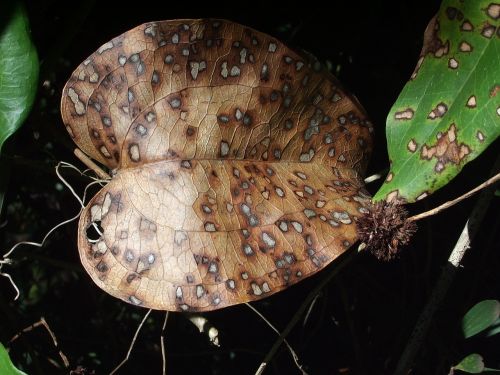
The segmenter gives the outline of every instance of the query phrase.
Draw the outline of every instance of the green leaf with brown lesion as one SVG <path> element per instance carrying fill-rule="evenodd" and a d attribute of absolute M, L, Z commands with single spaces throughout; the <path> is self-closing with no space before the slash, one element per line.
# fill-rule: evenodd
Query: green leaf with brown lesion
<path fill-rule="evenodd" d="M 386 180 L 374 197 L 374 201 L 398 199 L 411 202 L 424 198 L 444 185 L 458 174 L 465 164 L 474 159 L 494 141 L 500 133 L 500 3 L 489 0 L 474 1 L 444 0 L 438 14 L 432 19 L 425 32 L 422 53 L 414 72 L 388 115 L 386 131 L 391 168 Z"/>

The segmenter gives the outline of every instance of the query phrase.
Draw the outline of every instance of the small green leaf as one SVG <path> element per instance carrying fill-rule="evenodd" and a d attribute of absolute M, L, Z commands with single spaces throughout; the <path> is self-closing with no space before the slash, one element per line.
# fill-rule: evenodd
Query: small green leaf
<path fill-rule="evenodd" d="M 2 27 L 0 31 L 0 151 L 5 140 L 19 128 L 29 113 L 33 103 L 37 89 L 39 66 L 36 50 L 30 38 L 28 18 L 23 6 L 15 0 L 13 5 L 8 1 L 0 4 L 0 18 Z"/>
<path fill-rule="evenodd" d="M 499 319 L 500 313 L 500 302 L 497 300 L 485 300 L 478 303 L 469 310 L 465 315 L 462 321 L 462 330 L 465 338 L 468 338 L 477 334 L 483 331 L 494 324 Z"/>
<path fill-rule="evenodd" d="M 500 318 L 499 318 L 489 327 L 488 328 L 484 333 L 486 337 L 491 337 L 495 335 L 500 333 Z"/>
<path fill-rule="evenodd" d="M 388 115 L 386 132 L 391 169 L 383 185 L 374 197 L 373 201 L 399 199 L 411 202 L 421 199 L 443 186 L 458 174 L 465 164 L 474 159 L 500 135 L 500 38 L 498 32 L 500 22 L 498 2 L 487 0 L 466 1 L 458 0 L 444 0 L 438 14 L 431 21 L 424 34 L 424 45 L 416 69 Z"/>
<path fill-rule="evenodd" d="M 27 374 L 17 369 L 12 363 L 8 353 L 4 346 L 0 343 L 0 374 L 5 375 L 27 375 Z"/>
<path fill-rule="evenodd" d="M 456 370 L 460 370 L 469 373 L 477 374 L 483 372 L 485 368 L 482 356 L 478 354 L 474 353 L 469 355 L 463 359 L 462 359 L 460 363 L 453 367 Z"/>

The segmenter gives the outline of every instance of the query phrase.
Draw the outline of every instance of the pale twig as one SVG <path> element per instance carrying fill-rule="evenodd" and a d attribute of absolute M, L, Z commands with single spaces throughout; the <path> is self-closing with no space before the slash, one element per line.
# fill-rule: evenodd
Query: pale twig
<path fill-rule="evenodd" d="M 9 344 L 13 343 L 16 340 L 23 334 L 33 330 L 38 327 L 43 326 L 49 334 L 51 336 L 54 346 L 58 351 L 58 353 L 63 362 L 64 365 L 67 369 L 70 365 L 70 364 L 66 356 L 59 347 L 56 337 L 54 333 L 43 316 L 39 321 L 25 328 L 15 335 L 10 339 Z M 49 361 L 53 364 L 59 366 L 56 362 L 48 358 Z"/>
<path fill-rule="evenodd" d="M 303 369 L 301 364 L 299 362 L 298 356 L 286 339 L 282 340 L 288 348 L 297 367 L 302 373 L 303 375 L 307 375 L 307 372 Z M 281 334 L 278 329 L 277 329 L 255 308 L 248 303 L 245 303 L 248 307 L 260 317 L 272 330 L 278 334 L 278 336 L 281 336 Z M 257 370 L 256 375 L 260 375 L 262 373 Z"/>
<path fill-rule="evenodd" d="M 75 149 L 74 152 L 75 156 L 86 165 L 86 166 L 94 171 L 98 177 L 105 180 L 109 180 L 112 178 L 106 172 L 95 163 L 85 154 L 79 149 Z"/>
<path fill-rule="evenodd" d="M 88 168 L 82 171 L 80 170 L 75 166 L 70 163 L 62 161 L 61 161 L 57 164 L 62 167 L 76 170 L 81 176 L 84 176 L 98 182 L 103 183 L 107 183 L 110 181 L 107 179 L 103 179 L 99 177 L 95 177 L 95 172 L 91 169 Z M 93 175 L 89 174 L 89 172 L 93 172 Z"/>
<path fill-rule="evenodd" d="M 406 221 L 417 221 L 427 217 L 432 216 L 468 198 L 483 189 L 487 187 L 492 185 L 500 180 L 500 173 L 498 173 L 473 189 L 457 198 L 453 200 L 446 202 L 443 204 L 428 211 L 409 217 Z"/>
<path fill-rule="evenodd" d="M 21 245 L 28 245 L 38 247 L 42 247 L 50 235 L 56 230 L 60 227 L 73 221 L 79 218 L 80 214 L 84 207 L 84 203 L 87 191 L 89 187 L 102 181 L 94 181 L 88 184 L 85 188 L 84 193 L 82 198 L 79 197 L 69 183 L 63 178 L 58 169 L 61 165 L 62 166 L 68 163 L 60 162 L 56 168 L 56 173 L 65 186 L 69 189 L 81 205 L 79 212 L 73 217 L 55 225 L 44 237 L 41 242 L 37 243 L 38 242 L 25 241 L 19 242 L 14 245 L 10 250 L 3 255 L 4 260 L 7 260 L 8 258 L 17 247 Z M 0 269 L 2 264 L 0 263 Z"/>
<path fill-rule="evenodd" d="M 493 195 L 491 190 L 487 190 L 482 192 L 475 205 L 448 259 L 448 263 L 443 269 L 439 278 L 426 305 L 422 311 L 397 365 L 395 375 L 405 375 L 409 373 L 415 359 L 430 327 L 435 312 L 443 300 L 459 268 L 462 258 L 470 247 L 470 244 L 481 224 Z M 500 156 L 496 161 L 495 165 L 492 170 L 494 174 L 500 167 Z M 480 185 L 477 189 L 484 188 Z M 488 183 L 489 179 L 484 184 Z"/>
<path fill-rule="evenodd" d="M 166 326 L 169 315 L 169 314 L 168 310 L 165 314 L 165 316 L 162 328 L 160 339 L 161 348 L 162 360 L 162 375 L 166 375 L 166 362 L 165 345 L 164 341 Z"/>
<path fill-rule="evenodd" d="M 13 280 L 10 274 L 6 273 L 0 272 L 0 276 L 3 276 L 7 278 L 10 282 L 12 286 L 15 290 L 16 291 L 16 295 L 14 298 L 14 300 L 16 300 L 18 299 L 20 295 L 20 291 L 19 289 Z M 4 263 L 2 264 L 5 264 L 5 260 Z"/>
<path fill-rule="evenodd" d="M 118 369 L 120 369 L 128 360 L 130 356 L 132 350 L 134 346 L 138 335 L 143 325 L 147 319 L 152 310 L 150 308 L 143 318 L 136 331 L 134 335 L 128 350 L 125 358 L 111 371 L 109 375 L 112 375 L 116 373 Z"/>
<path fill-rule="evenodd" d="M 365 178 L 364 181 L 365 184 L 368 184 L 377 180 L 383 177 L 381 173 L 377 173 L 375 174 L 374 174 Z"/>
<path fill-rule="evenodd" d="M 79 218 L 81 213 L 84 208 L 84 204 L 86 197 L 88 188 L 95 184 L 104 182 L 101 180 L 95 179 L 85 187 L 82 199 L 80 198 L 73 188 L 64 178 L 60 173 L 59 168 L 63 167 L 77 170 L 80 174 L 84 175 L 79 169 L 69 163 L 63 162 L 59 162 L 55 168 L 56 174 L 60 180 L 70 191 L 80 204 L 80 209 L 76 215 L 71 218 L 59 223 L 49 230 L 44 237 L 41 242 L 23 241 L 19 242 L 14 245 L 3 255 L 3 259 L 0 262 L 0 271 L 3 269 L 3 265 L 13 263 L 9 257 L 15 250 L 18 246 L 25 245 L 39 247 L 43 247 L 46 241 L 52 233 L 62 226 L 74 221 Z M 15 301 L 21 296 L 18 288 L 9 274 L 2 272 L 1 271 L 0 276 L 7 277 L 16 291 Z"/>
<path fill-rule="evenodd" d="M 315 297 L 310 304 L 303 321 L 302 326 L 305 327 L 309 318 L 310 314 L 311 314 L 315 304 L 320 296 L 319 294 L 315 296 Z"/>

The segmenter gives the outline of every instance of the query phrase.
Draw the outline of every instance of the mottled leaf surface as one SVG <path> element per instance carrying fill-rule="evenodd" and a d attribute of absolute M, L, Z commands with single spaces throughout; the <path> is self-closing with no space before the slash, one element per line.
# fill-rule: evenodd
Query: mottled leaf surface
<path fill-rule="evenodd" d="M 386 131 L 391 168 L 385 182 L 375 196 L 373 200 L 396 199 L 412 202 L 423 198 L 444 185 L 460 172 L 464 165 L 475 158 L 498 137 L 500 130 L 500 30 L 499 25 L 500 3 L 488 0 L 476 1 L 444 0 L 436 17 L 432 19 L 425 32 L 422 53 L 414 72 L 388 115 Z"/>
<path fill-rule="evenodd" d="M 36 50 L 30 38 L 28 18 L 24 9 L 17 1 L 14 6 L 10 4 L 1 4 L 0 9 L 1 13 L 0 18 L 2 22 L 0 33 L 0 150 L 5 140 L 20 127 L 27 116 L 33 103 L 37 88 L 39 66 Z"/>
<path fill-rule="evenodd" d="M 103 45 L 77 68 L 63 90 L 62 114 L 66 128 L 78 146 L 90 156 L 112 169 L 113 178 L 89 203 L 82 214 L 79 225 L 78 246 L 83 265 L 94 281 L 107 292 L 132 304 L 164 310 L 211 310 L 268 296 L 322 269 L 357 240 L 354 221 L 366 211 L 369 197 L 364 190 L 362 176 L 371 148 L 371 125 L 361 107 L 318 62 L 297 54 L 272 37 L 240 25 L 220 20 L 179 20 L 143 24 Z M 101 227 L 93 236 L 88 233 Z"/>

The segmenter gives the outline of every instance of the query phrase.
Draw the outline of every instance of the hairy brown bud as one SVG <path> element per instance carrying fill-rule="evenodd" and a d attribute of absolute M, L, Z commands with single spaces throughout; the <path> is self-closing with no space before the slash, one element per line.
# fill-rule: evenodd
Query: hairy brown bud
<path fill-rule="evenodd" d="M 373 204 L 369 213 L 358 219 L 357 224 L 357 229 L 360 240 L 365 246 L 363 248 L 369 251 L 379 259 L 389 261 L 397 257 L 401 246 L 407 244 L 417 229 L 415 222 L 407 220 L 408 216 L 408 212 L 403 205 L 383 201 Z"/>

